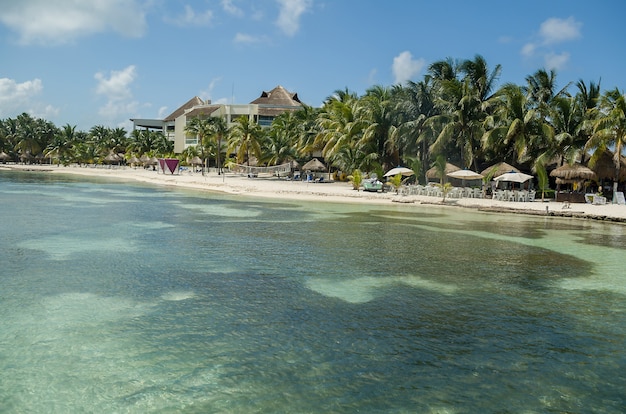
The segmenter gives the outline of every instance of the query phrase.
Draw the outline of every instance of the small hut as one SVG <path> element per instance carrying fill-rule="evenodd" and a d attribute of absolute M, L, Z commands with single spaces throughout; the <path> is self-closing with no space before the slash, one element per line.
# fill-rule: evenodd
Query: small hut
<path fill-rule="evenodd" d="M 571 165 L 566 164 L 551 171 L 550 176 L 555 177 L 557 186 L 556 201 L 579 202 L 585 202 L 584 194 L 587 190 L 588 180 L 596 180 L 596 173 L 589 168 L 579 163 L 576 163 Z M 561 191 L 561 185 L 571 186 L 567 191 Z"/>

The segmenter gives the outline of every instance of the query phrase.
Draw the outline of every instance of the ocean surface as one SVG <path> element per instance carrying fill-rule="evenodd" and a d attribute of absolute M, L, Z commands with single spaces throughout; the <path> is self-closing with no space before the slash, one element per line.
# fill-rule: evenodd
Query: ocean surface
<path fill-rule="evenodd" d="M 622 413 L 626 411 L 626 225 L 398 204 L 370 206 L 267 200 L 153 187 L 139 184 L 21 172 L 0 172 L 0 413 Z"/>

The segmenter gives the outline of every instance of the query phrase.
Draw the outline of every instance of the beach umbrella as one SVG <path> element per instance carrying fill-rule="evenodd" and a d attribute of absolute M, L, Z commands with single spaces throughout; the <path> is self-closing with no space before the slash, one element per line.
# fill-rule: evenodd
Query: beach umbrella
<path fill-rule="evenodd" d="M 3 151 L 4 152 L 0 152 L 0 161 L 5 162 L 9 159 L 10 159 L 10 156 Z"/>
<path fill-rule="evenodd" d="M 131 164 L 139 164 L 141 162 L 140 159 L 135 156 L 132 157 L 127 161 Z"/>
<path fill-rule="evenodd" d="M 191 161 L 190 163 L 193 165 L 203 165 L 203 162 L 201 158 L 197 156 L 194 156 Z"/>
<path fill-rule="evenodd" d="M 395 167 L 397 168 L 393 168 L 386 173 L 385 172 L 384 177 L 389 177 L 394 176 L 399 174 L 403 176 L 410 176 L 414 175 L 414 171 L 408 168 L 404 167 Z"/>
<path fill-rule="evenodd" d="M 500 175 L 494 178 L 494 181 L 501 182 L 499 181 L 507 182 L 524 183 L 533 178 L 533 176 L 524 173 L 511 171 L 507 173 Z"/>
<path fill-rule="evenodd" d="M 326 166 L 320 161 L 316 158 L 313 158 L 313 159 L 309 161 L 302 166 L 302 169 L 306 171 L 324 171 L 326 170 Z"/>
<path fill-rule="evenodd" d="M 463 180 L 479 180 L 483 178 L 483 175 L 480 174 L 476 172 L 467 169 L 463 169 L 461 170 L 453 171 L 449 173 L 445 174 L 449 177 L 455 178 Z"/>

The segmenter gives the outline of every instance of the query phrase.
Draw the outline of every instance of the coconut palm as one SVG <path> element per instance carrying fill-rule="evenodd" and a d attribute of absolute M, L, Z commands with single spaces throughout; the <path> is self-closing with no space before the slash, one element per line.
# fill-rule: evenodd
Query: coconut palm
<path fill-rule="evenodd" d="M 496 95 L 500 102 L 495 108 L 494 113 L 486 118 L 484 122 L 486 132 L 482 138 L 482 145 L 487 154 L 487 158 L 503 160 L 510 163 L 523 163 L 532 162 L 535 156 L 544 152 L 546 148 L 546 143 L 553 135 L 553 131 L 550 125 L 545 122 L 536 109 L 532 108 L 521 87 L 514 84 L 505 84 Z"/>
<path fill-rule="evenodd" d="M 387 88 L 377 85 L 367 90 L 365 94 L 358 101 L 356 109 L 356 115 L 363 123 L 365 127 L 357 145 L 366 152 L 377 154 L 380 157 L 383 164 L 396 165 L 400 164 L 400 151 L 393 137 L 396 128 L 394 104 L 393 88 Z"/>
<path fill-rule="evenodd" d="M 597 113 L 597 117 L 594 121 L 594 125 L 593 134 L 585 146 L 586 149 L 594 152 L 590 161 L 590 165 L 593 165 L 599 156 L 605 151 L 609 149 L 612 151 L 615 170 L 615 174 L 613 182 L 613 188 L 614 194 L 617 192 L 618 180 L 621 168 L 621 159 L 626 143 L 626 100 L 625 95 L 616 88 L 612 90 L 607 91 L 601 96 Z"/>
<path fill-rule="evenodd" d="M 267 163 L 267 165 L 277 165 L 296 158 L 297 154 L 295 145 L 298 135 L 298 131 L 294 130 L 297 124 L 294 121 L 294 116 L 292 112 L 285 112 L 277 117 L 272 123 L 269 130 L 265 141 L 262 146 L 262 161 Z"/>
<path fill-rule="evenodd" d="M 76 140 L 76 126 L 72 126 L 67 123 L 55 136 L 45 149 L 44 156 L 52 158 L 57 157 L 57 163 L 60 164 L 61 162 L 66 163 L 71 149 Z"/>
<path fill-rule="evenodd" d="M 323 157 L 331 163 L 335 163 L 341 158 L 345 157 L 346 153 L 371 152 L 359 146 L 360 140 L 367 125 L 365 121 L 356 115 L 357 110 L 358 100 L 354 95 L 340 95 L 340 98 L 331 98 L 326 101 L 318 118 L 318 126 L 319 132 L 313 144 L 313 148 L 320 148 Z M 368 166 L 362 165 L 344 165 L 343 169 L 349 167 L 348 171 L 354 168 L 365 168 Z"/>
<path fill-rule="evenodd" d="M 228 142 L 228 152 L 236 154 L 236 159 L 238 163 L 246 162 L 249 166 L 250 158 L 250 152 L 258 159 L 261 159 L 261 148 L 260 144 L 264 135 L 264 132 L 260 125 L 246 117 L 238 117 L 229 131 Z"/>

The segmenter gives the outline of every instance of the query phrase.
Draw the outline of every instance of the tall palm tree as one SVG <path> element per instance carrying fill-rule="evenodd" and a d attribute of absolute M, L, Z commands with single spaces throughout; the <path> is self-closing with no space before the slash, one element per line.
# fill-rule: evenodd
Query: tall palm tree
<path fill-rule="evenodd" d="M 618 180 L 621 168 L 621 158 L 626 147 L 626 96 L 616 88 L 612 90 L 607 91 L 601 96 L 597 113 L 597 117 L 594 121 L 594 125 L 593 134 L 585 146 L 585 149 L 595 151 L 589 163 L 593 165 L 599 155 L 607 149 L 612 150 L 615 170 L 615 174 L 613 182 L 613 187 L 614 195 L 617 191 L 618 185 Z"/>
<path fill-rule="evenodd" d="M 428 128 L 426 121 L 430 118 L 438 114 L 434 101 L 435 98 L 432 78 L 427 75 L 423 81 L 417 82 L 409 81 L 406 86 L 401 88 L 395 109 L 398 113 L 399 121 L 399 126 L 391 137 L 395 141 L 395 145 L 399 147 L 404 154 L 416 154 L 413 159 L 417 158 L 421 166 L 427 165 L 430 158 L 429 148 L 434 141 L 434 135 L 431 128 Z M 424 168 L 419 171 L 414 170 L 417 175 L 423 178 Z"/>
<path fill-rule="evenodd" d="M 298 138 L 297 124 L 294 122 L 295 116 L 293 112 L 289 111 L 282 114 L 275 118 L 270 127 L 265 141 L 262 147 L 263 153 L 262 160 L 269 165 L 276 165 L 284 163 L 286 161 L 295 159 L 297 155 L 295 144 Z"/>
<path fill-rule="evenodd" d="M 261 148 L 260 143 L 265 133 L 259 124 L 246 117 L 238 117 L 229 132 L 228 143 L 228 151 L 236 154 L 236 158 L 238 163 L 246 162 L 249 166 L 250 158 L 250 152 L 258 159 L 261 159 Z"/>
<path fill-rule="evenodd" d="M 369 152 L 376 153 L 384 164 L 393 165 L 398 165 L 400 162 L 400 152 L 398 146 L 395 145 L 395 141 L 392 137 L 397 127 L 395 121 L 393 88 L 387 88 L 380 86 L 374 86 L 366 91 L 365 95 L 358 100 L 356 115 L 363 121 L 366 126 L 360 139 L 358 145 L 363 149 L 369 149 Z"/>
<path fill-rule="evenodd" d="M 228 125 L 226 121 L 223 117 L 210 117 L 210 135 L 214 140 L 216 144 L 216 160 L 218 175 L 220 175 L 222 171 L 221 164 L 222 142 L 227 136 L 229 132 Z"/>
<path fill-rule="evenodd" d="M 191 119 L 187 124 L 184 129 L 187 134 L 193 135 L 198 138 L 198 143 L 205 148 L 203 152 L 208 150 L 210 146 L 209 139 L 212 133 L 212 126 L 210 118 L 204 117 L 200 117 L 196 116 Z M 209 166 L 208 155 L 205 159 L 207 169 Z"/>
<path fill-rule="evenodd" d="M 539 69 L 532 75 L 526 77 L 527 84 L 524 88 L 524 90 L 527 94 L 529 103 L 538 109 L 540 114 L 546 117 L 548 116 L 550 103 L 553 98 L 567 95 L 567 90 L 571 84 L 571 82 L 561 89 L 557 90 L 556 76 L 557 76 L 556 72 L 553 68 L 549 72 L 544 69 Z"/>
<path fill-rule="evenodd" d="M 55 136 L 45 149 L 44 156 L 52 158 L 56 156 L 58 164 L 67 162 L 66 156 L 67 157 L 72 147 L 76 141 L 76 126 L 72 126 L 67 123 Z"/>
<path fill-rule="evenodd" d="M 354 151 L 359 150 L 363 151 L 359 145 L 364 131 L 367 126 L 363 119 L 357 116 L 358 97 L 343 95 L 342 97 L 332 98 L 326 101 L 318 118 L 318 124 L 319 132 L 314 142 L 314 148 L 321 148 L 322 156 L 331 164 L 337 160 L 349 148 Z M 358 165 L 353 168 L 367 169 L 368 166 L 362 165 Z M 367 150 L 368 153 L 372 151 Z"/>
<path fill-rule="evenodd" d="M 482 137 L 482 144 L 484 149 L 488 154 L 488 158 L 513 163 L 528 163 L 533 161 L 535 157 L 544 152 L 546 147 L 546 142 L 553 134 L 552 129 L 530 104 L 521 87 L 514 84 L 506 84 L 500 90 L 497 95 L 500 102 L 495 109 L 494 113 L 485 119 L 485 132 Z"/>

